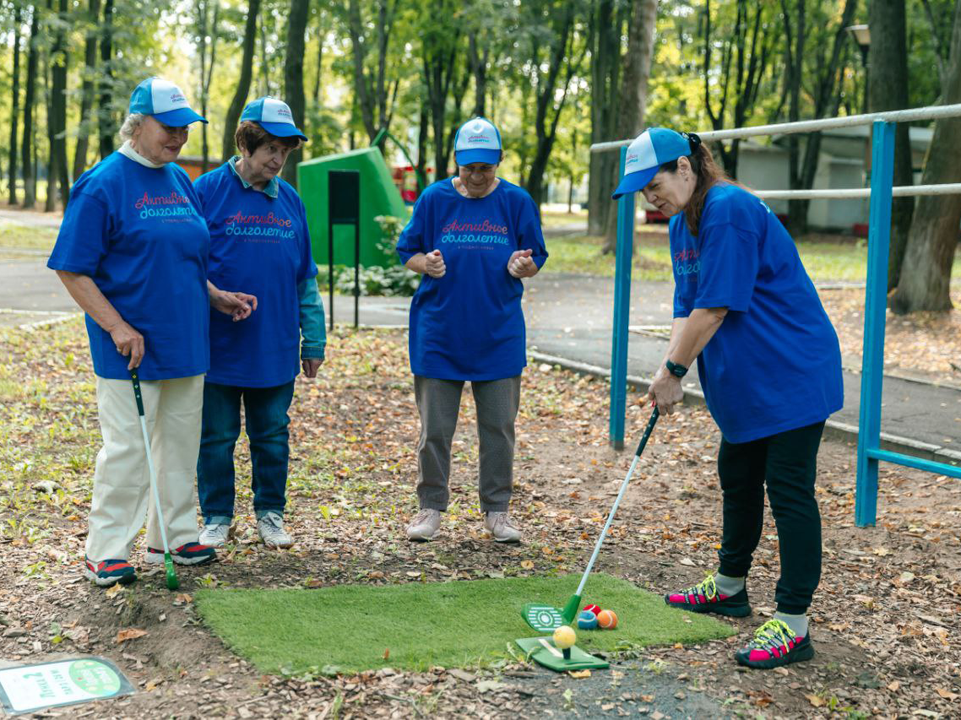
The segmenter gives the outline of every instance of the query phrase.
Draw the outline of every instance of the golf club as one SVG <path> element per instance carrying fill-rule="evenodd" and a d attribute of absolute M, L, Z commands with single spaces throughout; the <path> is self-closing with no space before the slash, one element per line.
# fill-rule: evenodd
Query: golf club
<path fill-rule="evenodd" d="M 160 500 L 157 479 L 152 457 L 150 440 L 146 422 L 140 382 L 137 370 L 133 368 L 130 372 L 144 441 L 151 488 L 160 529 L 163 546 L 167 588 L 172 591 L 178 589 L 179 581 L 174 566 L 168 543 L 164 518 Z"/>
<path fill-rule="evenodd" d="M 525 605 L 522 610 L 522 616 L 533 629 L 542 632 L 551 632 L 562 625 L 569 624 L 575 619 L 580 605 L 582 593 L 623 496 L 659 416 L 659 408 L 655 407 L 639 443 L 632 462 L 614 502 L 602 531 L 595 545 L 592 555 L 579 583 L 576 593 L 570 598 L 562 610 L 549 606 L 530 603 Z"/>

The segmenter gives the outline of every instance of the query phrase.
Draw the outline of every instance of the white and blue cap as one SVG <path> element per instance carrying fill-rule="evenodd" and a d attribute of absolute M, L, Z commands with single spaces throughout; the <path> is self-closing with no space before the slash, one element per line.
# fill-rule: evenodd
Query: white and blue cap
<path fill-rule="evenodd" d="M 207 124 L 208 121 L 189 107 L 186 98 L 180 88 L 171 82 L 158 77 L 151 77 L 140 83 L 133 92 L 130 99 L 129 112 L 152 116 L 159 122 L 171 127 L 183 127 L 199 121 Z"/>
<path fill-rule="evenodd" d="M 307 142 L 307 136 L 296 127 L 290 107 L 282 101 L 265 95 L 251 102 L 244 109 L 240 121 L 254 121 L 270 134 L 281 138 L 298 137 Z"/>
<path fill-rule="evenodd" d="M 475 117 L 463 124 L 457 131 L 454 144 L 455 160 L 458 166 L 464 166 L 474 163 L 481 163 L 496 165 L 500 163 L 502 147 L 500 133 L 493 123 L 482 117 Z"/>
<path fill-rule="evenodd" d="M 644 131 L 628 146 L 625 164 L 625 173 L 613 195 L 613 199 L 617 199 L 623 195 L 643 190 L 664 164 L 692 154 L 700 141 L 695 134 L 684 134 L 665 128 L 654 127 Z"/>

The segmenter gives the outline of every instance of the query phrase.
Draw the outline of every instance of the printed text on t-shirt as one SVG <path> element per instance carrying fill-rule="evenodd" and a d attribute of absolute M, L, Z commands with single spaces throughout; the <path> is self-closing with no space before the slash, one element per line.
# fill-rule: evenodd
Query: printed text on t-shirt
<path fill-rule="evenodd" d="M 695 249 L 684 249 L 676 253 L 673 257 L 674 271 L 676 275 L 681 276 L 692 274 L 696 274 L 700 271 L 699 251 Z"/>

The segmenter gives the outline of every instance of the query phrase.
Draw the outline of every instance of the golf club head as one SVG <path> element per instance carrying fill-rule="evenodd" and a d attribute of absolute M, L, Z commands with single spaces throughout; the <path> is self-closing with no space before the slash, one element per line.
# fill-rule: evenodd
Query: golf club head
<path fill-rule="evenodd" d="M 175 571 L 172 559 L 168 554 L 165 558 L 166 584 L 168 589 L 172 591 L 179 588 L 179 580 Z"/>
<path fill-rule="evenodd" d="M 562 615 L 558 609 L 554 607 L 540 604 L 528 603 L 522 609 L 522 617 L 529 626 L 536 631 L 543 633 L 551 633 L 556 629 L 565 624 Z"/>

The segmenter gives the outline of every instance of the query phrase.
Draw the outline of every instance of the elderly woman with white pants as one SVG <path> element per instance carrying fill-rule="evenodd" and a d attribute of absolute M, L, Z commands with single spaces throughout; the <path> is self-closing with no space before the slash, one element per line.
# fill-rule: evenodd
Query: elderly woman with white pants
<path fill-rule="evenodd" d="M 242 321 L 256 306 L 256 297 L 221 291 L 207 282 L 209 234 L 188 175 L 173 162 L 186 142 L 189 124 L 207 121 L 191 109 L 179 87 L 156 76 L 139 84 L 131 96 L 128 116 L 121 130 L 123 146 L 84 174 L 75 183 L 56 244 L 48 262 L 86 315 L 86 324 L 94 368 L 103 445 L 97 456 L 84 574 L 99 586 L 131 583 L 137 578 L 128 556 L 147 515 L 146 562 L 163 564 L 164 556 L 156 511 L 149 497 L 149 474 L 130 372 L 138 370 L 157 474 L 159 494 L 173 558 L 178 564 L 199 564 L 215 559 L 215 549 L 198 544 L 193 488 L 200 436 L 204 373 L 209 368 L 208 304 Z"/>

